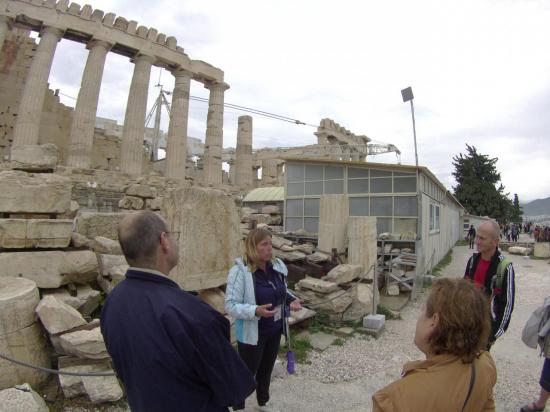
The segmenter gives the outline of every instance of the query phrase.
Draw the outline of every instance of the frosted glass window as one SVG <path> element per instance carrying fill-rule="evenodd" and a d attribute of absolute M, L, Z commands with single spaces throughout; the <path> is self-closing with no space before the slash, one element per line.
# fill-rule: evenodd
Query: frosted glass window
<path fill-rule="evenodd" d="M 369 170 L 368 169 L 358 168 L 348 168 L 348 178 L 364 178 L 368 177 Z"/>
<path fill-rule="evenodd" d="M 292 164 L 288 164 L 286 168 L 286 172 L 288 181 L 291 182 L 299 182 L 304 181 L 304 166 L 302 165 Z"/>
<path fill-rule="evenodd" d="M 391 232 L 391 218 L 384 218 L 378 217 L 377 220 L 377 230 L 378 234 L 380 234 L 386 232 Z"/>
<path fill-rule="evenodd" d="M 369 180 L 367 179 L 354 179 L 352 180 L 348 180 L 348 193 L 352 194 L 357 193 L 368 193 L 369 191 Z"/>
<path fill-rule="evenodd" d="M 301 229 L 303 229 L 303 225 L 302 218 L 293 218 L 287 217 L 286 220 L 286 225 L 285 229 L 288 231 L 295 231 Z"/>
<path fill-rule="evenodd" d="M 395 196 L 394 199 L 394 209 L 395 207 L 394 214 L 397 216 L 417 216 L 417 200 L 416 196 Z"/>
<path fill-rule="evenodd" d="M 320 199 L 304 199 L 304 216 L 319 216 L 320 203 Z"/>
<path fill-rule="evenodd" d="M 305 168 L 305 180 L 309 181 L 322 180 L 323 180 L 323 166 L 313 165 L 306 165 Z"/>
<path fill-rule="evenodd" d="M 326 180 L 333 179 L 343 179 L 343 167 L 329 166 L 325 166 L 325 178 Z"/>
<path fill-rule="evenodd" d="M 392 197 L 372 197 L 370 200 L 370 216 L 393 216 Z"/>
<path fill-rule="evenodd" d="M 369 216 L 369 198 L 366 197 L 354 198 L 349 197 L 349 216 Z"/>
<path fill-rule="evenodd" d="M 411 232 L 416 233 L 417 229 L 417 219 L 395 218 L 394 221 L 394 232 L 398 233 Z"/>
<path fill-rule="evenodd" d="M 343 194 L 343 180 L 329 180 L 324 182 L 324 194 Z"/>
<path fill-rule="evenodd" d="M 304 230 L 309 233 L 318 233 L 319 227 L 319 218 L 304 218 Z"/>
<path fill-rule="evenodd" d="M 401 192 L 416 192 L 416 177 L 395 177 L 394 180 L 394 192 L 398 193 Z"/>
<path fill-rule="evenodd" d="M 391 171 L 381 170 L 371 169 L 370 172 L 370 176 L 373 177 L 390 177 L 392 176 L 392 172 Z"/>
<path fill-rule="evenodd" d="M 305 185 L 305 195 L 322 195 L 323 193 L 323 182 L 321 181 L 318 181 L 314 182 L 306 182 Z"/>
<path fill-rule="evenodd" d="M 290 199 L 286 201 L 286 216 L 291 217 L 299 217 L 303 216 L 304 212 L 303 205 L 303 200 L 301 199 Z"/>
<path fill-rule="evenodd" d="M 391 193 L 392 191 L 392 179 L 390 178 L 376 178 L 370 180 L 370 189 L 371 193 Z"/>
<path fill-rule="evenodd" d="M 304 183 L 302 182 L 300 183 L 288 183 L 287 186 L 287 196 L 300 196 L 304 194 Z"/>

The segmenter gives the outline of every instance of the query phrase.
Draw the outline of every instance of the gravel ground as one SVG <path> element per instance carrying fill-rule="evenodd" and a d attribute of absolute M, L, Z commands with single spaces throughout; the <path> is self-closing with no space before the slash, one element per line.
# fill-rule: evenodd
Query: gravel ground
<path fill-rule="evenodd" d="M 298 366 L 296 375 L 274 379 L 272 386 L 272 410 L 289 411 L 371 411 L 371 395 L 378 389 L 399 378 L 402 366 L 405 362 L 424 357 L 413 344 L 416 319 L 425 297 L 421 295 L 417 302 L 411 302 L 401 312 L 401 320 L 387 320 L 385 331 L 378 340 L 360 335 L 347 339 L 343 346 L 333 346 L 321 353 L 312 353 L 309 357 L 310 364 Z M 497 365 L 498 381 L 494 391 L 498 411 L 516 411 L 524 404 L 536 396 L 540 388 L 538 384 L 542 362 L 536 351 L 525 346 L 521 340 L 521 329 L 532 312 L 550 293 L 550 265 L 545 261 L 510 255 L 516 271 L 516 302 L 509 329 L 503 337 L 497 341 L 491 352 Z M 441 275 L 452 277 L 462 276 L 468 258 L 473 252 L 466 247 L 459 246 L 453 249 L 453 260 Z M 253 394 L 247 402 L 246 412 L 255 410 L 256 403 Z"/>

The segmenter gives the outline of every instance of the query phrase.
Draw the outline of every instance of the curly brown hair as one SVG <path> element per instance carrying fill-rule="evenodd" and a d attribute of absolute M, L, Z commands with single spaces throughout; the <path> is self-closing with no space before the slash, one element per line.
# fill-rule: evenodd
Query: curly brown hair
<path fill-rule="evenodd" d="M 426 316 L 430 317 L 437 312 L 439 319 L 439 324 L 428 340 L 431 350 L 436 354 L 448 353 L 459 357 L 466 363 L 470 363 L 481 351 L 486 349 L 491 327 L 489 302 L 485 295 L 474 286 L 472 282 L 462 279 L 453 279 L 443 278 L 434 283 L 426 304 Z"/>

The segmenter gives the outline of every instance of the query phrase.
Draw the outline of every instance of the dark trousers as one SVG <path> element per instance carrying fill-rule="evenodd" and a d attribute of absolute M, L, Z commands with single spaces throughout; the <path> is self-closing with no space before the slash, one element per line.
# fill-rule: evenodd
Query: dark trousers
<path fill-rule="evenodd" d="M 550 392 L 550 359 L 546 357 L 544 363 L 543 368 L 541 373 L 540 382 L 539 380 L 540 385 L 545 391 Z"/>
<path fill-rule="evenodd" d="M 272 336 L 268 337 L 260 335 L 257 345 L 250 345 L 238 342 L 238 353 L 253 375 L 255 375 L 257 385 L 256 392 L 257 401 L 260 406 L 265 405 L 269 400 L 269 390 L 272 370 L 279 350 L 281 333 L 278 333 Z M 242 405 L 235 405 L 233 409 L 244 409 L 244 400 Z"/>

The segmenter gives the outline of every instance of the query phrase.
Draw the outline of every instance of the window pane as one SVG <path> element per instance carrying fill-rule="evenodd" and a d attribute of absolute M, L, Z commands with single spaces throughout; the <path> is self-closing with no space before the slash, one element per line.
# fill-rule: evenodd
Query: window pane
<path fill-rule="evenodd" d="M 323 194 L 323 183 L 322 181 L 318 181 L 316 182 L 306 182 L 305 185 L 305 194 L 308 195 L 319 195 Z"/>
<path fill-rule="evenodd" d="M 304 218 L 304 230 L 309 233 L 318 233 L 319 223 L 319 218 Z"/>
<path fill-rule="evenodd" d="M 324 181 L 324 194 L 343 194 L 343 180 L 332 180 L 328 181 Z"/>
<path fill-rule="evenodd" d="M 305 168 L 305 180 L 309 181 L 322 180 L 323 180 L 323 166 L 313 165 L 306 165 Z"/>
<path fill-rule="evenodd" d="M 405 219 L 395 218 L 394 221 L 394 232 L 398 233 L 411 232 L 416 233 L 416 229 L 417 229 L 416 225 L 417 221 L 416 219 Z"/>
<path fill-rule="evenodd" d="M 394 178 L 396 176 L 415 176 L 415 172 L 410 172 L 398 171 L 394 171 L 393 174 Z"/>
<path fill-rule="evenodd" d="M 358 168 L 348 168 L 348 178 L 363 178 L 368 177 L 368 173 L 369 171 L 368 169 Z"/>
<path fill-rule="evenodd" d="M 382 218 L 378 217 L 377 220 L 377 230 L 378 234 L 380 234 L 386 232 L 391 232 L 391 218 Z"/>
<path fill-rule="evenodd" d="M 372 179 L 370 180 L 371 188 L 370 187 L 371 193 L 391 193 L 392 191 L 392 179 L 390 178 L 375 178 L 377 179 Z"/>
<path fill-rule="evenodd" d="M 303 228 L 302 222 L 302 218 L 293 218 L 287 217 L 286 220 L 286 225 L 285 230 L 290 231 L 295 231 Z"/>
<path fill-rule="evenodd" d="M 353 180 L 348 180 L 348 193 L 368 193 L 369 189 L 369 183 L 368 179 L 355 179 Z"/>
<path fill-rule="evenodd" d="M 372 197 L 370 200 L 370 216 L 393 216 L 392 197 Z"/>
<path fill-rule="evenodd" d="M 287 186 L 287 196 L 300 196 L 304 194 L 304 183 L 302 182 L 300 183 L 288 183 Z"/>
<path fill-rule="evenodd" d="M 319 216 L 320 199 L 304 199 L 304 216 Z"/>
<path fill-rule="evenodd" d="M 325 166 L 325 179 L 343 179 L 343 167 L 331 166 Z"/>
<path fill-rule="evenodd" d="M 293 164 L 287 164 L 286 167 L 287 178 L 289 182 L 299 182 L 304 180 L 304 167 L 303 165 Z"/>
<path fill-rule="evenodd" d="M 303 216 L 303 200 L 301 199 L 290 199 L 286 201 L 286 216 L 291 217 L 299 217 Z"/>
<path fill-rule="evenodd" d="M 369 216 L 369 198 L 365 197 L 357 198 L 353 198 L 349 197 L 349 216 Z"/>
<path fill-rule="evenodd" d="M 412 196 L 394 196 L 394 205 L 395 209 L 394 214 L 397 216 L 417 216 L 417 198 Z"/>
<path fill-rule="evenodd" d="M 371 175 L 371 177 L 390 177 L 392 176 L 392 172 L 391 171 L 381 170 L 371 169 L 370 173 Z"/>
<path fill-rule="evenodd" d="M 416 177 L 396 177 L 398 178 L 394 178 L 394 192 L 416 192 Z"/>

